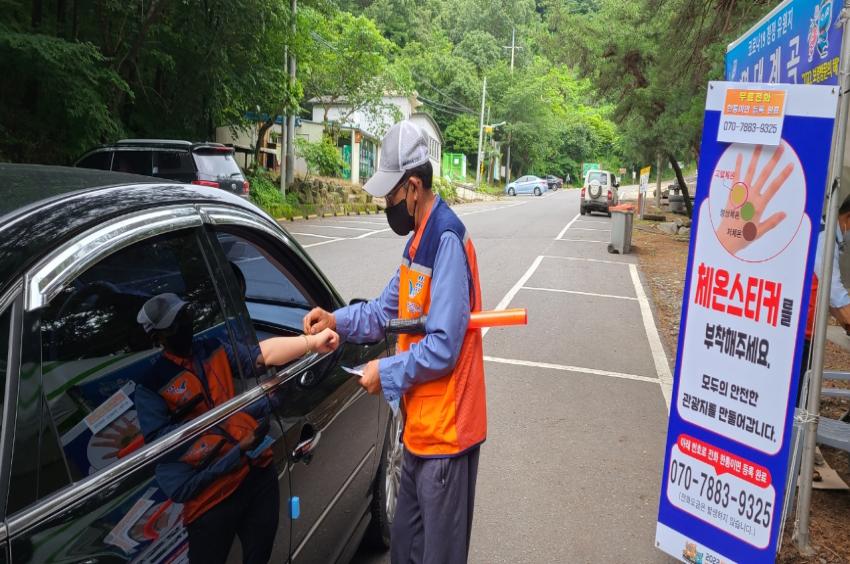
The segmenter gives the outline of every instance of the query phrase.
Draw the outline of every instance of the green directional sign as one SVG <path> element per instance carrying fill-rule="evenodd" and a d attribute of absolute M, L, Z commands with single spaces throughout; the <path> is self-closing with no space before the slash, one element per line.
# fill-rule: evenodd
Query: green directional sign
<path fill-rule="evenodd" d="M 582 176 L 584 177 L 587 173 L 588 172 L 592 170 L 600 170 L 601 168 L 600 164 L 598 163 L 583 163 L 582 166 Z"/>

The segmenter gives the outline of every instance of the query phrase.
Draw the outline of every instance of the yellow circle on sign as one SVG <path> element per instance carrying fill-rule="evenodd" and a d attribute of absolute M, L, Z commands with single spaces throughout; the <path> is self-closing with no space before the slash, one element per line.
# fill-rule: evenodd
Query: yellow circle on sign
<path fill-rule="evenodd" d="M 739 182 L 734 185 L 731 190 L 731 200 L 733 204 L 737 207 L 741 206 L 746 202 L 747 198 L 747 190 L 744 184 Z"/>

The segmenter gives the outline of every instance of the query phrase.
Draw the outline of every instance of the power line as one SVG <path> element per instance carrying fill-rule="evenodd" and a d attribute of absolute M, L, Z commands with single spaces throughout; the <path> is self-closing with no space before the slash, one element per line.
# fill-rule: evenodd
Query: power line
<path fill-rule="evenodd" d="M 432 100 L 420 94 L 416 97 L 425 104 L 435 108 L 439 110 L 456 115 L 463 115 L 470 114 L 470 112 L 463 111 Z"/>

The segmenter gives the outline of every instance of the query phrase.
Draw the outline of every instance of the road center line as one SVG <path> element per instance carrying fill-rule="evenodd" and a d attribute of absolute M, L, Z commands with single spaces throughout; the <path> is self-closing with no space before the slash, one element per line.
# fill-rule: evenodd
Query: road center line
<path fill-rule="evenodd" d="M 650 306 L 638 274 L 637 267 L 633 264 L 629 264 L 630 274 L 640 306 L 643 321 L 659 381 L 669 414 L 672 394 L 672 377 L 666 355 L 661 342 Z"/>
<path fill-rule="evenodd" d="M 521 290 L 539 291 L 582 295 L 591 297 L 608 298 L 638 301 L 636 297 L 623 296 L 619 295 L 604 294 L 570 290 L 524 286 Z"/>
<path fill-rule="evenodd" d="M 580 367 L 548 363 L 495 357 L 485 355 L 484 360 L 490 362 L 511 365 L 555 370 L 593 375 L 605 376 L 610 377 L 657 384 L 659 379 L 643 376 L 609 371 L 591 368 Z"/>
<path fill-rule="evenodd" d="M 571 220 L 566 225 L 556 237 L 555 239 L 557 240 L 561 240 L 561 238 L 572 225 L 579 219 L 580 215 L 578 214 Z"/>
<path fill-rule="evenodd" d="M 506 294 L 494 309 L 499 310 L 505 309 L 520 290 L 528 281 L 537 269 L 544 258 L 543 256 L 537 256 L 529 268 L 510 290 Z M 489 326 L 482 329 L 482 338 L 486 335 L 489 330 Z"/>

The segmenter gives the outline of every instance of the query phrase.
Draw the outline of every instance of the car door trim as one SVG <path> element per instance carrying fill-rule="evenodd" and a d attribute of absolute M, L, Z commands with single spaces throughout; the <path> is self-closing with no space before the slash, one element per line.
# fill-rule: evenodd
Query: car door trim
<path fill-rule="evenodd" d="M 158 208 L 120 217 L 105 223 L 74 238 L 46 257 L 26 275 L 25 294 L 25 310 L 31 311 L 42 307 L 60 292 L 64 285 L 105 256 L 138 242 L 158 235 L 186 228 L 201 226 L 203 222 L 196 208 L 190 205 L 181 205 Z"/>
<path fill-rule="evenodd" d="M 9 335 L 9 348 L 7 352 L 7 365 L 5 388 L 2 404 L 2 428 L 0 428 L 0 493 L 0 515 L 5 515 L 8 498 L 8 487 L 11 470 L 11 462 L 12 446 L 16 425 L 16 412 L 21 355 L 20 340 L 22 317 L 22 305 L 21 301 L 22 281 L 19 280 L 10 291 L 0 299 L 0 318 L 6 312 L 7 308 L 11 308 Z M 0 542 L 6 538 L 6 530 L 4 522 L 0 535 Z"/>
<path fill-rule="evenodd" d="M 173 447 L 199 436 L 215 424 L 259 399 L 266 396 L 269 390 L 322 360 L 326 356 L 313 353 L 297 361 L 277 376 L 214 408 L 151 444 L 145 446 L 112 465 L 40 500 L 33 505 L 14 514 L 7 519 L 8 535 L 13 536 L 23 533 L 33 526 L 114 483 L 124 476 L 142 467 Z"/>
<path fill-rule="evenodd" d="M 292 554 L 292 561 L 295 561 L 314 533 L 321 525 L 324 520 L 367 462 L 371 459 L 375 451 L 375 445 L 372 445 L 367 453 L 334 496 L 306 534 L 297 548 Z"/>

